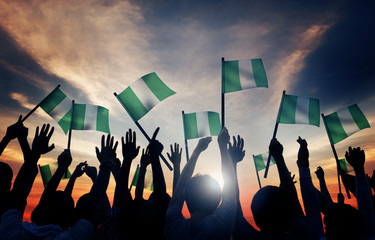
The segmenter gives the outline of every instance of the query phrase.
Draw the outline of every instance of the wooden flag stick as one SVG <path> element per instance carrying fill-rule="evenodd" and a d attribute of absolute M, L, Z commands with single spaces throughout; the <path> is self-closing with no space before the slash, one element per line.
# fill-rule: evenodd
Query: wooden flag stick
<path fill-rule="evenodd" d="M 222 120 L 221 118 L 222 124 L 222 128 L 226 127 L 225 126 L 225 92 L 224 94 L 225 90 L 224 82 L 223 80 L 225 72 L 224 68 L 223 64 L 224 66 L 224 57 L 222 57 L 222 80 L 221 85 L 222 83 L 221 100 L 221 114 Z"/>
<path fill-rule="evenodd" d="M 252 155 L 253 157 L 253 159 L 255 167 L 257 178 L 259 186 L 259 188 L 261 188 L 261 184 L 258 171 L 256 165 L 255 158 L 254 160 L 254 155 Z"/>
<path fill-rule="evenodd" d="M 60 84 L 53 90 L 40 102 L 24 117 L 23 118 L 21 121 L 24 122 L 32 113 L 36 111 L 36 110 L 44 101 L 46 99 L 60 87 Z"/>
<path fill-rule="evenodd" d="M 145 137 L 150 143 L 151 139 L 139 123 L 133 119 L 134 121 L 134 122 L 139 129 Z M 169 169 L 171 171 L 174 169 L 171 166 L 162 154 L 160 154 L 160 157 Z M 116 92 L 114 94 L 118 100 L 124 108 L 125 110 L 126 108 L 124 104 L 120 98 L 118 97 L 116 96 L 118 96 Z"/>
<path fill-rule="evenodd" d="M 184 115 L 184 111 L 182 111 L 183 126 L 184 132 L 184 140 L 185 144 L 186 156 L 186 160 L 188 163 L 189 159 L 188 144 L 185 133 L 185 122 Z"/>
<path fill-rule="evenodd" d="M 284 89 L 282 96 L 280 104 L 277 118 L 274 130 L 272 139 L 274 139 L 276 136 L 279 123 L 280 113 L 280 108 L 283 104 L 285 93 L 286 92 Z M 264 178 L 267 178 L 268 171 L 270 163 L 271 158 L 271 154 L 269 152 L 268 157 L 266 167 L 264 175 Z"/>
<path fill-rule="evenodd" d="M 74 106 L 75 100 L 72 100 L 71 116 L 70 125 L 70 126 L 68 134 L 68 140 L 67 149 L 70 150 L 71 142 L 72 129 L 73 123 L 74 110 Z"/>

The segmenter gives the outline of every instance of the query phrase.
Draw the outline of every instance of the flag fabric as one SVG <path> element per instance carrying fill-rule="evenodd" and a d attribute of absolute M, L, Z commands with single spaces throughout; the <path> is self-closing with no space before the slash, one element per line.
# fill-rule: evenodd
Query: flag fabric
<path fill-rule="evenodd" d="M 351 165 L 347 164 L 346 160 L 344 157 L 343 159 L 339 159 L 339 162 L 338 160 L 341 170 L 342 170 L 346 173 L 354 171 L 353 167 Z"/>
<path fill-rule="evenodd" d="M 282 102 L 280 106 L 279 113 L 277 121 L 278 123 L 293 124 L 307 124 L 314 125 L 320 127 L 320 108 L 318 99 L 301 97 L 297 96 L 289 95 L 285 94 Z"/>
<path fill-rule="evenodd" d="M 39 165 L 39 168 L 43 183 L 44 186 L 46 186 L 56 171 L 58 166 L 58 163 L 54 163 L 43 165 L 44 166 Z M 62 179 L 68 179 L 72 176 L 68 168 L 65 174 L 64 174 Z"/>
<path fill-rule="evenodd" d="M 253 156 L 255 166 L 257 171 L 260 171 L 266 168 L 267 160 L 268 160 L 269 152 L 268 152 Z M 270 166 L 276 164 L 276 163 L 273 157 L 271 156 L 270 162 Z"/>
<path fill-rule="evenodd" d="M 220 118 L 219 113 L 215 112 L 207 111 L 202 112 L 198 112 L 183 114 L 183 123 L 184 127 L 185 139 L 191 139 L 203 137 L 208 136 L 218 136 L 221 130 Z"/>
<path fill-rule="evenodd" d="M 69 131 L 70 125 L 71 113 L 70 111 L 72 107 L 72 100 L 64 93 L 58 88 L 53 91 L 44 99 L 40 105 L 40 107 L 56 121 L 60 126 L 64 132 L 65 134 Z"/>
<path fill-rule="evenodd" d="M 238 91 L 251 88 L 264 87 L 268 88 L 268 83 L 267 78 L 262 59 L 252 59 L 250 60 L 241 60 L 227 61 L 223 61 L 222 65 L 222 69 L 223 93 L 226 93 Z"/>
<path fill-rule="evenodd" d="M 152 172 L 146 170 L 144 184 L 144 189 L 150 189 L 148 190 L 153 191 L 153 185 L 152 176 Z M 135 186 L 136 187 L 139 175 L 140 169 L 139 165 L 138 164 L 134 174 L 131 184 L 131 186 Z"/>
<path fill-rule="evenodd" d="M 328 135 L 330 140 L 333 145 L 339 142 L 358 131 L 367 128 L 371 128 L 368 121 L 363 113 L 360 109 L 356 103 L 346 108 L 341 109 L 331 114 L 324 116 L 324 120 Z"/>
<path fill-rule="evenodd" d="M 155 73 L 151 73 L 144 76 L 137 80 L 128 87 L 126 89 L 116 96 L 117 98 L 134 121 L 138 121 L 140 119 L 152 109 L 156 105 L 163 100 L 172 95 L 176 93 L 162 82 L 160 78 Z"/>
<path fill-rule="evenodd" d="M 72 129 L 77 130 L 94 130 L 104 132 L 110 134 L 109 123 L 109 110 L 101 106 L 86 104 L 74 104 Z"/>

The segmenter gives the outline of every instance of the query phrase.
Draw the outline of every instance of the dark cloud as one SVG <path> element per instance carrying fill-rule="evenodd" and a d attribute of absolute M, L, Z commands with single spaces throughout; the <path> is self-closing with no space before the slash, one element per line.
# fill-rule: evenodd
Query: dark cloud
<path fill-rule="evenodd" d="M 375 1 L 353 1 L 340 9 L 340 18 L 338 22 L 326 32 L 322 40 L 321 46 L 311 53 L 305 62 L 305 68 L 299 73 L 298 80 L 295 91 L 309 92 L 313 94 L 321 100 L 322 110 L 336 106 L 340 108 L 350 104 L 358 102 L 374 95 L 375 91 L 375 16 L 374 12 L 375 8 Z"/>

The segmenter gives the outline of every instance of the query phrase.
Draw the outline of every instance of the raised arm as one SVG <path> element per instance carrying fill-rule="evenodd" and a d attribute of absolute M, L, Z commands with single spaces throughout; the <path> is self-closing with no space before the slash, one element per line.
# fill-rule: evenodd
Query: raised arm
<path fill-rule="evenodd" d="M 183 206 L 184 200 L 184 192 L 185 186 L 187 182 L 191 177 L 194 171 L 199 155 L 205 150 L 206 150 L 209 144 L 212 140 L 212 137 L 207 137 L 199 140 L 198 144 L 194 150 L 189 160 L 183 169 L 176 187 L 175 191 L 169 204 L 169 207 L 175 206 L 179 208 L 181 210 Z"/>
<path fill-rule="evenodd" d="M 119 172 L 118 180 L 116 183 L 115 193 L 114 196 L 113 207 L 120 207 L 127 202 L 133 200 L 128 187 L 129 175 L 131 164 L 135 157 L 138 155 L 140 147 L 136 145 L 136 132 L 129 129 L 125 136 L 121 138 L 122 142 L 122 148 L 123 160 L 122 165 Z"/>
<path fill-rule="evenodd" d="M 274 159 L 276 163 L 279 175 L 280 181 L 280 188 L 281 188 L 288 193 L 293 200 L 294 212 L 294 216 L 297 217 L 304 217 L 304 215 L 301 206 L 299 202 L 297 193 L 293 180 L 289 171 L 285 163 L 283 156 L 283 147 L 280 143 L 275 137 L 271 142 L 269 146 L 269 150 L 271 155 Z"/>
<path fill-rule="evenodd" d="M 170 160 L 173 164 L 173 193 L 174 193 L 178 180 L 180 176 L 180 168 L 181 158 L 182 148 L 179 147 L 179 144 L 175 143 L 173 148 L 172 143 L 170 146 L 171 154 L 167 153 L 167 155 Z"/>
<path fill-rule="evenodd" d="M 355 148 L 349 147 L 349 148 L 345 155 L 346 161 L 354 168 L 356 181 L 357 197 L 358 210 L 360 211 L 364 218 L 365 231 L 365 235 L 367 238 L 371 238 L 375 237 L 375 220 L 372 201 L 371 196 L 371 190 L 366 176 L 364 167 L 365 159 L 365 155 L 364 151 L 359 148 Z"/>
<path fill-rule="evenodd" d="M 151 163 L 153 179 L 154 189 L 154 194 L 162 194 L 166 193 L 166 185 L 163 172 L 161 166 L 159 157 L 163 149 L 163 145 L 157 140 L 156 141 L 156 137 L 159 131 L 159 128 L 157 128 L 154 133 L 152 138 L 148 146 L 151 159 Z"/>
<path fill-rule="evenodd" d="M 71 196 L 75 182 L 77 178 L 82 176 L 85 171 L 85 169 L 88 165 L 87 166 L 87 161 L 86 161 L 78 164 L 75 169 L 68 182 L 64 191 L 67 194 Z"/>
<path fill-rule="evenodd" d="M 333 202 L 329 192 L 325 181 L 324 172 L 323 167 L 322 169 L 319 165 L 316 170 L 315 173 L 319 181 L 320 186 L 320 190 L 323 195 L 331 202 Z"/>
<path fill-rule="evenodd" d="M 22 134 L 22 132 L 25 129 L 21 120 L 22 120 L 22 116 L 19 116 L 19 118 L 17 122 L 12 125 L 8 127 L 5 135 L 1 141 L 0 144 L 0 155 L 2 154 L 4 150 L 11 140 L 15 139 L 16 138 Z"/>
<path fill-rule="evenodd" d="M 146 170 L 148 165 L 151 164 L 151 157 L 147 148 L 145 153 L 145 150 L 142 151 L 142 155 L 140 163 L 140 168 L 138 177 L 137 182 L 135 193 L 135 200 L 139 200 L 143 199 L 143 197 L 144 183 Z"/>

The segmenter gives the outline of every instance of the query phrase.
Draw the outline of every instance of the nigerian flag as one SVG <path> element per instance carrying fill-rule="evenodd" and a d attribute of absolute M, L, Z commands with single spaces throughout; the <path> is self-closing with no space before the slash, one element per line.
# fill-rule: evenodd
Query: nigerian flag
<path fill-rule="evenodd" d="M 329 138 L 332 144 L 336 144 L 356 132 L 365 128 L 370 128 L 369 122 L 367 120 L 365 116 L 356 103 L 346 108 L 341 109 L 338 111 L 323 117 L 324 122 L 326 127 Z"/>
<path fill-rule="evenodd" d="M 244 60 L 222 61 L 222 81 L 223 87 L 222 89 L 223 93 L 226 93 L 238 91 L 251 88 L 264 87 L 268 88 L 268 83 L 266 73 L 263 64 L 262 59 L 253 59 L 249 60 Z"/>
<path fill-rule="evenodd" d="M 221 127 L 219 113 L 215 112 L 207 111 L 202 112 L 198 112 L 183 114 L 183 120 L 185 139 L 191 139 L 203 137 L 208 136 L 218 136 L 221 130 Z"/>
<path fill-rule="evenodd" d="M 101 106 L 86 104 L 74 104 L 72 129 L 77 130 L 94 130 L 103 132 L 110 133 L 109 126 L 109 110 Z"/>
<path fill-rule="evenodd" d="M 345 158 L 341 159 L 338 160 L 341 170 L 342 170 L 346 173 L 354 171 L 353 167 L 349 164 L 348 165 Z"/>
<path fill-rule="evenodd" d="M 53 91 L 40 103 L 40 107 L 56 121 L 60 126 L 64 132 L 65 134 L 69 131 L 70 125 L 70 121 L 71 115 L 70 111 L 72 107 L 72 100 L 64 93 L 58 88 Z"/>
<path fill-rule="evenodd" d="M 290 95 L 285 94 L 281 103 L 277 120 L 278 123 L 293 124 L 307 124 L 314 125 L 320 127 L 320 108 L 318 99 L 308 98 Z"/>
<path fill-rule="evenodd" d="M 128 87 L 126 89 L 116 96 L 117 98 L 134 121 L 138 121 L 140 119 L 152 109 L 156 105 L 163 100 L 172 95 L 176 93 L 165 85 L 155 73 L 151 73 L 144 76 L 137 80 Z"/>
<path fill-rule="evenodd" d="M 148 190 L 153 191 L 153 185 L 152 176 L 152 172 L 146 170 L 144 184 L 144 189 L 150 189 Z M 135 186 L 136 187 L 138 180 L 140 169 L 139 164 L 138 164 L 133 177 L 131 184 L 131 186 Z"/>
<path fill-rule="evenodd" d="M 39 165 L 39 168 L 43 183 L 44 186 L 46 186 L 56 171 L 58 166 L 58 163 L 56 162 L 53 163 L 44 165 L 43 166 Z M 65 174 L 64 174 L 62 179 L 68 179 L 72 176 L 68 168 Z"/>
<path fill-rule="evenodd" d="M 267 160 L 268 160 L 269 152 L 268 152 L 253 156 L 255 166 L 257 171 L 260 171 L 266 168 Z M 270 166 L 276 164 L 276 163 L 273 157 L 271 156 Z"/>

